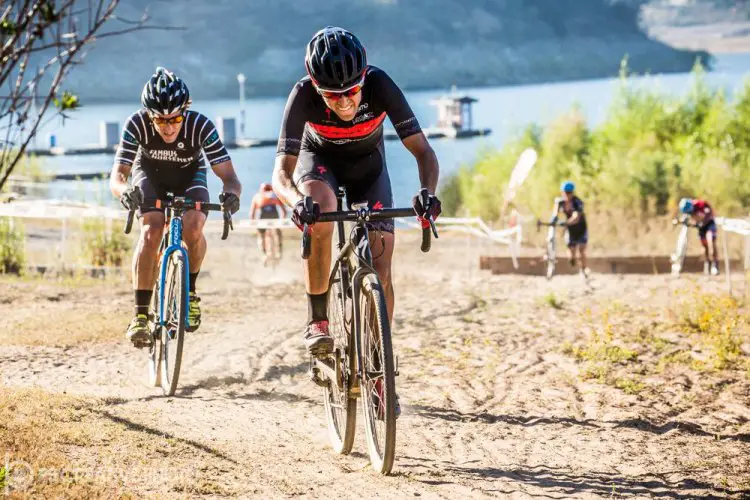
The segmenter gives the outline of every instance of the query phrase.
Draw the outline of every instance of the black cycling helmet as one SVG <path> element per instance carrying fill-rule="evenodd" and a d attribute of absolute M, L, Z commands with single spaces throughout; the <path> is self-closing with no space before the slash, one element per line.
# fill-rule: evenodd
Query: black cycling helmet
<path fill-rule="evenodd" d="M 185 83 L 171 72 L 162 67 L 157 67 L 155 72 L 146 83 L 143 89 L 141 97 L 141 103 L 144 108 L 151 112 L 163 115 L 169 115 L 185 108 L 189 105 L 190 101 L 189 91 Z"/>
<path fill-rule="evenodd" d="M 305 60 L 306 69 L 313 82 L 319 89 L 328 91 L 345 90 L 354 85 L 362 78 L 367 66 L 366 51 L 356 36 L 343 28 L 327 26 L 315 34 L 307 46 Z"/>

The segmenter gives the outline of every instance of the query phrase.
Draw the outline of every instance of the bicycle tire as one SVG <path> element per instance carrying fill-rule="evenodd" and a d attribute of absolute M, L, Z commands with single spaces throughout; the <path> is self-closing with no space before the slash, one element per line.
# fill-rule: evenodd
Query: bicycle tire
<path fill-rule="evenodd" d="M 554 248 L 551 243 L 548 243 L 547 250 L 547 261 L 546 276 L 547 280 L 551 280 L 554 275 L 556 261 L 556 257 Z"/>
<path fill-rule="evenodd" d="M 333 356 L 338 362 L 340 380 L 329 380 L 328 386 L 324 390 L 324 405 L 329 433 L 329 437 L 332 447 L 336 453 L 347 454 L 351 452 L 354 440 L 356 427 L 356 398 L 349 396 L 353 380 L 356 375 L 356 357 L 352 355 L 351 330 L 346 327 L 346 306 L 340 271 L 337 278 L 330 283 L 328 294 L 329 330 L 334 339 L 334 351 Z"/>
<path fill-rule="evenodd" d="M 149 350 L 149 385 L 152 387 L 161 387 L 161 382 L 162 358 L 163 354 L 161 338 L 161 329 L 156 321 L 158 317 L 159 297 L 159 286 L 157 282 L 154 288 L 149 309 L 150 315 L 150 319 L 149 324 L 152 337 L 152 344 Z"/>
<path fill-rule="evenodd" d="M 174 395 L 179 380 L 186 326 L 186 316 L 185 305 L 187 298 L 187 284 L 184 279 L 186 264 L 183 254 L 179 252 L 173 252 L 169 257 L 166 281 L 166 292 L 165 297 L 166 303 L 164 309 L 166 317 L 164 320 L 165 326 L 161 328 L 162 349 L 163 353 L 161 385 L 165 395 L 170 396 Z"/>
<path fill-rule="evenodd" d="M 362 365 L 362 406 L 365 423 L 366 440 L 371 464 L 374 470 L 382 474 L 390 474 L 395 458 L 396 434 L 396 413 L 395 370 L 390 331 L 385 298 L 381 285 L 376 275 L 368 274 L 363 279 L 359 296 L 360 304 L 359 330 Z M 381 343 L 375 356 L 369 355 L 376 346 L 372 344 L 374 339 Z M 381 381 L 381 387 L 377 388 L 377 381 Z M 379 366 L 374 364 L 377 359 Z"/>

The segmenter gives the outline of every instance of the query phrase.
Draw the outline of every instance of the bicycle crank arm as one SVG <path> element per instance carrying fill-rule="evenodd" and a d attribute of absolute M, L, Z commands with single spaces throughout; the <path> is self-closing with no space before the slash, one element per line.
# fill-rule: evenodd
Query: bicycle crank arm
<path fill-rule="evenodd" d="M 315 364 L 311 364 L 309 371 L 309 375 L 312 381 L 317 385 L 324 388 L 328 387 L 329 383 L 328 379 L 321 378 L 320 369 Z"/>
<path fill-rule="evenodd" d="M 338 379 L 335 367 L 331 365 L 336 361 L 325 359 L 314 359 L 313 362 L 313 368 L 321 372 L 324 377 L 325 381 L 324 386 L 327 386 L 330 381 L 335 381 Z M 340 386 L 342 384 L 336 384 Z"/>

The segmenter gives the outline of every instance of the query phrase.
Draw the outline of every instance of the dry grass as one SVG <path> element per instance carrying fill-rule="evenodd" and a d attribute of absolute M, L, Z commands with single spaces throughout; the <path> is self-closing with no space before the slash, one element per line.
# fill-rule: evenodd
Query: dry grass
<path fill-rule="evenodd" d="M 206 495 L 231 495 L 232 491 L 216 478 L 217 467 L 229 470 L 233 467 L 220 453 L 205 445 L 177 438 L 117 416 L 115 407 L 124 401 L 79 397 L 49 393 L 39 390 L 11 390 L 2 388 L 0 392 L 0 447 L 5 459 L 0 466 L 0 490 L 12 498 L 132 498 L 167 494 L 183 496 Z M 192 459 L 211 466 L 185 466 Z"/>
<path fill-rule="evenodd" d="M 69 279 L 57 281 L 38 279 L 4 277 L 0 279 L 0 312 L 5 328 L 0 329 L 0 345 L 29 345 L 70 346 L 93 342 L 109 342 L 121 339 L 133 309 L 128 307 L 131 293 L 126 283 L 88 279 Z"/>
<path fill-rule="evenodd" d="M 644 379 L 664 376 L 671 370 L 687 370 L 697 375 L 710 373 L 719 378 L 734 378 L 733 372 L 741 373 L 750 369 L 750 356 L 741 349 L 744 342 L 750 344 L 750 329 L 745 318 L 746 313 L 737 301 L 725 295 L 706 293 L 696 289 L 678 296 L 671 315 L 663 315 L 656 308 L 625 306 L 618 302 L 610 303 L 598 317 L 588 314 L 582 315 L 582 328 L 591 331 L 583 341 L 565 344 L 561 350 L 581 363 L 581 374 L 583 378 L 614 386 L 628 394 L 638 394 L 647 389 L 658 392 L 659 386 L 650 386 Z"/>
<path fill-rule="evenodd" d="M 73 450 L 83 448 L 93 452 L 94 448 L 111 443 L 116 436 L 115 429 L 102 429 L 91 425 L 91 409 L 94 404 L 89 400 L 61 395 L 55 395 L 36 390 L 14 391 L 0 388 L 0 443 L 5 459 L 0 472 L 0 487 L 5 495 L 15 498 L 33 497 L 42 498 L 124 498 L 132 496 L 121 486 L 117 486 L 110 480 L 106 484 L 98 479 L 96 467 L 86 471 L 81 470 L 69 460 L 69 456 Z"/>

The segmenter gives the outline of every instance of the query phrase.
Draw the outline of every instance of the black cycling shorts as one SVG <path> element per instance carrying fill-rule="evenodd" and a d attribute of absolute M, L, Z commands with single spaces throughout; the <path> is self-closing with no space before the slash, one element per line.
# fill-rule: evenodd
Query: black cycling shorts
<path fill-rule="evenodd" d="M 393 208 L 393 198 L 390 181 L 383 153 L 379 148 L 367 155 L 351 159 L 341 159 L 335 158 L 331 155 L 324 155 L 304 150 L 300 152 L 294 175 L 294 180 L 297 186 L 309 180 L 318 180 L 327 183 L 336 194 L 340 185 L 345 189 L 347 203 L 350 208 L 352 204 L 367 202 L 370 209 L 376 210 L 384 208 Z M 394 219 L 379 221 L 367 222 L 368 229 L 394 233 Z"/>
<path fill-rule="evenodd" d="M 144 194 L 144 198 L 147 204 L 157 199 L 164 200 L 169 191 L 176 196 L 183 196 L 193 201 L 206 203 L 210 201 L 206 178 L 207 172 L 206 166 L 178 173 L 172 172 L 164 173 L 159 169 L 144 169 L 137 167 L 133 171 L 132 185 L 140 187 Z M 138 211 L 138 218 L 145 213 L 163 210 L 151 207 Z M 181 169 L 168 169 L 172 171 Z M 207 211 L 202 211 L 207 214 Z"/>

